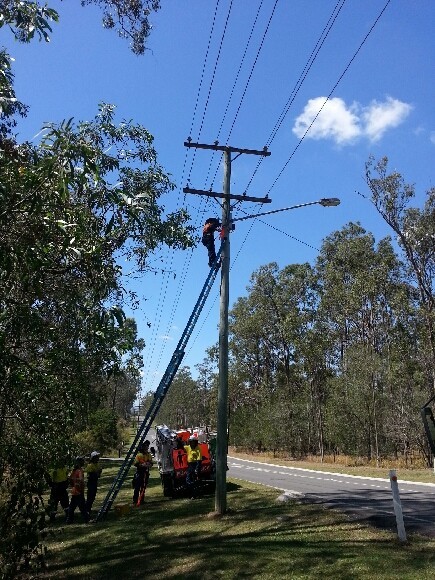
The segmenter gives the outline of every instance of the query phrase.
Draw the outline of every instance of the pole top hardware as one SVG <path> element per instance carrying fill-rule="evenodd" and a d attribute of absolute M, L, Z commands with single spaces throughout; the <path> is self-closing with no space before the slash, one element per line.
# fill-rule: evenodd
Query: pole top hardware
<path fill-rule="evenodd" d="M 271 203 L 272 200 L 267 196 L 263 198 L 259 198 L 248 196 L 244 193 L 243 195 L 229 194 L 215 192 L 211 191 L 194 189 L 189 187 L 183 188 L 183 193 L 190 193 L 208 196 L 217 198 L 226 199 L 245 201 L 251 201 L 257 203 Z"/>
<path fill-rule="evenodd" d="M 212 145 L 208 144 L 196 143 L 192 143 L 192 139 L 188 140 L 184 142 L 184 146 L 188 147 L 192 147 L 200 149 L 210 149 L 222 151 L 231 153 L 248 154 L 258 155 L 265 156 L 270 156 L 271 152 L 267 151 L 266 147 L 261 150 L 244 149 L 240 148 L 233 147 L 225 145 L 219 145 L 216 140 Z"/>

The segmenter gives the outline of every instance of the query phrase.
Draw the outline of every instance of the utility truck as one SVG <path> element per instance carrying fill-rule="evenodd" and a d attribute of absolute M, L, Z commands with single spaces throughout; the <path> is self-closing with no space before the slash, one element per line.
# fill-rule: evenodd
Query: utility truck
<path fill-rule="evenodd" d="M 165 425 L 156 426 L 156 458 L 161 480 L 164 497 L 176 497 L 184 494 L 187 490 L 186 479 L 187 467 L 187 455 L 184 449 L 191 437 L 197 438 L 202 457 L 200 469 L 197 475 L 196 488 L 200 491 L 213 491 L 215 487 L 215 462 L 216 434 L 203 427 L 187 429 L 174 430 Z"/>

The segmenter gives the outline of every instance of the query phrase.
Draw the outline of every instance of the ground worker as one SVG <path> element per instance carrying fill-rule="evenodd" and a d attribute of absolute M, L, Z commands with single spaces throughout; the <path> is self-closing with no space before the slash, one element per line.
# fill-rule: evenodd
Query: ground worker
<path fill-rule="evenodd" d="M 47 473 L 47 480 L 50 487 L 51 488 L 49 501 L 50 517 L 50 521 L 55 521 L 55 516 L 57 512 L 58 504 L 60 503 L 66 515 L 69 507 L 68 486 L 68 468 L 64 466 L 61 466 L 51 469 Z"/>
<path fill-rule="evenodd" d="M 218 218 L 208 218 L 205 223 L 203 228 L 202 243 L 208 250 L 208 263 L 209 267 L 212 267 L 216 259 L 215 243 L 214 236 L 215 231 L 221 231 L 221 225 Z"/>
<path fill-rule="evenodd" d="M 136 472 L 133 479 L 133 486 L 134 490 L 133 499 L 133 505 L 138 506 L 144 504 L 144 497 L 149 478 L 149 471 L 153 463 L 152 456 L 149 450 L 150 443 L 147 439 L 139 448 L 139 450 L 134 461 L 134 465 L 136 466 Z"/>
<path fill-rule="evenodd" d="M 192 500 L 195 499 L 197 492 L 196 482 L 200 472 L 201 467 L 202 453 L 198 443 L 197 437 L 191 436 L 188 440 L 188 445 L 184 446 L 187 457 L 187 464 L 188 464 L 186 476 L 186 484 Z"/>
<path fill-rule="evenodd" d="M 90 455 L 90 460 L 85 469 L 87 476 L 87 488 L 86 509 L 90 515 L 92 507 L 96 496 L 98 484 L 98 480 L 101 475 L 102 469 L 101 465 L 99 463 L 100 453 L 96 451 L 92 451 Z"/>
<path fill-rule="evenodd" d="M 74 468 L 69 478 L 71 489 L 71 499 L 67 514 L 66 524 L 72 524 L 74 519 L 74 514 L 76 507 L 79 507 L 80 511 L 85 522 L 89 522 L 89 515 L 86 506 L 84 490 L 85 492 L 85 483 L 83 467 L 84 463 L 84 457 L 78 457 L 75 459 Z"/>

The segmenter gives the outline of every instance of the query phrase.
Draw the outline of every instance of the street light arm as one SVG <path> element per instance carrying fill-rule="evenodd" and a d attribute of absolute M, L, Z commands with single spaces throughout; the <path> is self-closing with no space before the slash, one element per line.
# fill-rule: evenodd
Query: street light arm
<path fill-rule="evenodd" d="M 291 210 L 299 208 L 317 204 L 321 205 L 325 207 L 335 206 L 340 204 L 340 200 L 337 198 L 323 198 L 319 200 L 296 205 L 271 211 L 254 214 L 242 217 L 233 219 L 232 222 L 240 221 L 248 219 L 272 214 L 283 211 Z"/>

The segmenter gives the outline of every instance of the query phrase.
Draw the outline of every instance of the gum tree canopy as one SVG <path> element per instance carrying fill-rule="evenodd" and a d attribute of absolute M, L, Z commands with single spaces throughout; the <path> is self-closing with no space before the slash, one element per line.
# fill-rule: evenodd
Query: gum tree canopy
<path fill-rule="evenodd" d="M 129 40 L 132 51 L 138 55 L 143 54 L 146 48 L 146 41 L 151 32 L 152 26 L 149 19 L 151 13 L 159 10 L 161 3 L 157 0 L 80 0 L 82 6 L 94 4 L 100 7 L 103 13 L 102 23 L 105 28 L 115 29 L 120 36 Z M 28 42 L 33 39 L 35 35 L 48 41 L 51 30 L 50 21 L 58 21 L 58 15 L 56 11 L 45 3 L 29 0 L 3 0 L 0 4 L 0 28 L 7 25 L 19 41 Z"/>
<path fill-rule="evenodd" d="M 26 116 L 27 108 L 15 95 L 11 59 L 5 50 L 0 50 L 0 576 L 10 578 L 31 562 L 38 569 L 43 559 L 40 531 L 46 527 L 42 496 L 46 469 L 67 464 L 77 435 L 93 429 L 97 410 L 127 408 L 129 395 L 134 397 L 140 369 L 143 344 L 137 336 L 135 322 L 125 318 L 122 308 L 129 295 L 124 288 L 120 259 L 128 261 L 130 270 L 148 271 L 150 255 L 163 245 L 184 250 L 194 244 L 185 210 L 167 212 L 162 202 L 175 186 L 158 162 L 152 135 L 143 127 L 131 121 L 116 122 L 115 106 L 101 103 L 94 119 L 86 122 L 67 120 L 59 124 L 48 123 L 42 130 L 39 143 L 20 143 L 15 133 L 20 116 Z M 6 0 L 0 3 L 0 28 L 10 29 L 19 41 L 28 42 L 35 38 L 49 40 L 51 24 L 59 18 L 54 10 L 38 2 Z M 158 9 L 158 2 L 88 1 L 103 7 L 105 27 L 119 27 L 118 32 L 131 39 L 133 51 L 140 55 L 150 30 L 148 19 L 150 12 Z"/>

